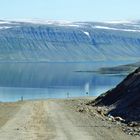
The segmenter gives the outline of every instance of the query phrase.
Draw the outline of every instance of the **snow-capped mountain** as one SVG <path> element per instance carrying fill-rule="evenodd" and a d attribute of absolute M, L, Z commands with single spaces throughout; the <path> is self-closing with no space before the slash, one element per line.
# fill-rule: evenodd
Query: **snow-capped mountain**
<path fill-rule="evenodd" d="M 113 60 L 135 60 L 140 61 L 140 21 L 128 21 L 98 22 L 74 22 L 60 21 L 62 22 L 54 21 L 41 21 L 37 20 L 13 21 L 8 21 L 0 20 L 0 61 L 4 61 L 37 62 L 41 61 L 52 62 L 88 62 L 92 61 Z"/>

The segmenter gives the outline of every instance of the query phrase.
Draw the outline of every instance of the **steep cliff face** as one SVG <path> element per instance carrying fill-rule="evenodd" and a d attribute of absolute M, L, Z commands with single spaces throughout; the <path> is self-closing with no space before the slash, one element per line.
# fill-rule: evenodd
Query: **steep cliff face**
<path fill-rule="evenodd" d="M 102 105 L 113 107 L 109 113 L 110 113 L 117 116 L 121 116 L 130 120 L 139 120 L 140 122 L 140 68 L 138 68 L 138 69 L 126 77 L 117 87 L 98 97 L 93 103 L 95 105 L 99 105 L 104 106 Z"/>
<path fill-rule="evenodd" d="M 140 60 L 140 22 L 118 23 L 108 23 L 86 22 L 76 22 L 72 23 L 68 22 L 64 23 L 65 22 L 34 22 L 30 21 L 26 22 L 20 22 L 0 21 L 0 61 L 32 61 L 63 62 L 82 62 L 104 60 L 133 60 L 135 59 Z"/>

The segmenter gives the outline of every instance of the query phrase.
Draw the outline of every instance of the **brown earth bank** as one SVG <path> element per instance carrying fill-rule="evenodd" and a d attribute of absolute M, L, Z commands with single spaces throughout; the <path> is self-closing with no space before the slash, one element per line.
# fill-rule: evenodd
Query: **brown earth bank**
<path fill-rule="evenodd" d="M 112 122 L 116 117 L 121 120 L 120 121 L 128 126 L 129 127 L 124 128 L 124 131 L 129 134 L 132 135 L 140 135 L 140 68 L 137 69 L 126 77 L 122 82 L 113 89 L 103 94 L 97 98 L 93 101 L 88 104 L 92 106 L 100 107 L 100 112 L 102 112 L 102 114 L 106 114 L 106 116 L 110 117 L 110 120 L 112 117 Z"/>
<path fill-rule="evenodd" d="M 67 99 L 59 100 L 61 99 L 53 100 L 45 100 L 27 101 L 11 103 L 0 103 L 0 139 L 3 140 L 132 140 L 136 140 L 140 139 L 140 136 L 134 136 L 128 135 L 122 131 L 124 126 L 118 121 L 110 121 L 109 117 L 102 114 L 99 107 L 93 107 L 87 104 L 93 101 L 93 98 L 89 98 L 75 99 Z"/>

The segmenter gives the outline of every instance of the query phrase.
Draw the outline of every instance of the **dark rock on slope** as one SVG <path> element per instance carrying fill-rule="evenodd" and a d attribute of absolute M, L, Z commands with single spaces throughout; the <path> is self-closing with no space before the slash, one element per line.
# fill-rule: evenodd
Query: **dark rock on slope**
<path fill-rule="evenodd" d="M 140 68 L 134 71 L 134 72 L 130 74 L 118 85 L 113 89 L 104 94 L 103 94 L 97 98 L 94 102 L 90 103 L 93 105 L 102 106 L 108 106 L 110 110 L 108 113 L 114 116 L 120 116 L 126 120 L 129 121 L 140 121 Z"/>

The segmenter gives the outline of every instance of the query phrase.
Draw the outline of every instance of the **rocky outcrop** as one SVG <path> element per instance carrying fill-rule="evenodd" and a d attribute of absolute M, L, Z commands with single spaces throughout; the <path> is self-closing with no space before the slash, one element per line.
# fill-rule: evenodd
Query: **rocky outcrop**
<path fill-rule="evenodd" d="M 104 94 L 103 94 L 96 99 L 96 100 L 91 103 L 92 105 L 101 106 L 105 106 L 109 107 L 109 111 L 108 114 L 110 114 L 114 116 L 120 116 L 126 120 L 127 121 L 140 121 L 140 68 L 134 71 L 134 72 L 130 74 L 118 85 L 113 89 Z"/>

